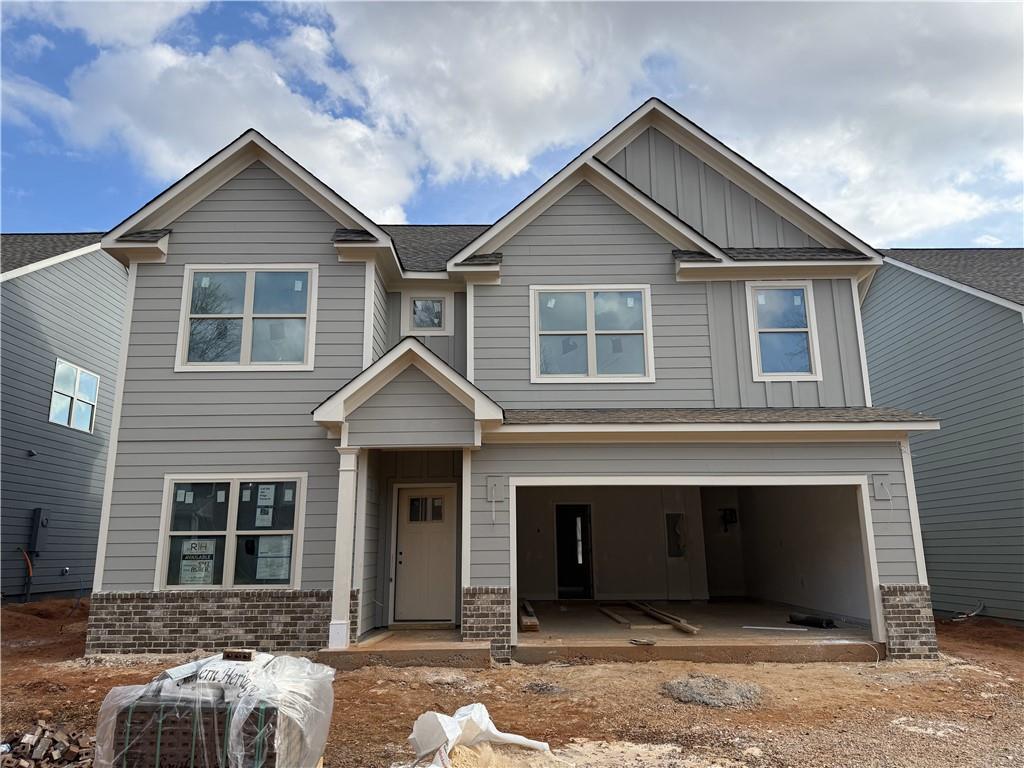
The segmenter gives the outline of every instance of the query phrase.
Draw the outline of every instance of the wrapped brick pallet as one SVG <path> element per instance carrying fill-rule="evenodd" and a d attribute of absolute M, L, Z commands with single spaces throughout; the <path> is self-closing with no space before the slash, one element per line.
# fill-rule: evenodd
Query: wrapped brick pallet
<path fill-rule="evenodd" d="M 106 696 L 98 716 L 95 768 L 315 768 L 323 751 L 332 714 L 334 669 L 299 658 L 253 653 L 248 660 L 218 655 L 165 671 L 148 685 L 116 687 Z"/>

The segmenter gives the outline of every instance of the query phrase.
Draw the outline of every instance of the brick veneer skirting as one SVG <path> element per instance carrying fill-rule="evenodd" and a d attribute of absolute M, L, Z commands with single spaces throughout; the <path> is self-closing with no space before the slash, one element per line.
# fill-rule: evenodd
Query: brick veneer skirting
<path fill-rule="evenodd" d="M 916 584 L 880 585 L 883 613 L 887 638 L 887 657 L 894 660 L 919 659 L 933 660 L 938 658 L 936 634 L 929 586 Z"/>
<path fill-rule="evenodd" d="M 349 632 L 350 642 L 355 642 L 359 637 L 360 599 L 360 589 L 351 589 L 349 599 Z"/>
<path fill-rule="evenodd" d="M 462 639 L 467 640 L 490 640 L 491 658 L 501 663 L 508 663 L 511 659 L 511 596 L 509 587 L 466 587 L 462 593 Z"/>
<path fill-rule="evenodd" d="M 86 654 L 115 653 L 166 653 L 187 652 L 199 649 L 214 651 L 233 646 L 250 647 L 265 651 L 310 651 L 326 647 L 331 616 L 331 590 L 266 589 L 262 590 L 190 590 L 96 593 L 92 594 L 86 645 Z"/>

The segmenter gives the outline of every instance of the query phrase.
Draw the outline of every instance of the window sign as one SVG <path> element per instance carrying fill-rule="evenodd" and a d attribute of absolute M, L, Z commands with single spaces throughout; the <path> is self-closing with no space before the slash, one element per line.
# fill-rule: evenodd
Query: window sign
<path fill-rule="evenodd" d="M 255 573 L 257 581 L 271 581 L 288 580 L 290 574 L 291 536 L 263 536 L 259 538 L 258 554 Z"/>
<path fill-rule="evenodd" d="M 255 518 L 255 527 L 260 528 L 269 528 L 273 526 L 273 507 L 257 507 Z"/>
<path fill-rule="evenodd" d="M 216 553 L 216 540 L 211 538 L 202 539 L 187 539 L 182 542 L 180 560 L 179 583 L 183 585 L 209 585 L 214 583 L 214 564 Z"/>
<path fill-rule="evenodd" d="M 257 505 L 260 506 L 273 506 L 275 493 L 275 485 L 271 484 L 261 484 L 258 486 Z"/>

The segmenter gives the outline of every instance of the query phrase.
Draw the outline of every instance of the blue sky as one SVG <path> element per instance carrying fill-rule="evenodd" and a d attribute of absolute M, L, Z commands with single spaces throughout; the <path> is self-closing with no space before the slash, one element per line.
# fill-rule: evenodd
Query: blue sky
<path fill-rule="evenodd" d="M 248 127 L 255 127 L 382 224 L 384 222 L 492 222 L 647 96 L 658 95 L 876 246 L 1024 245 L 1021 6 L 1017 4 L 532 4 L 265 4 L 239 3 L 5 3 L 2 7 L 2 231 L 106 230 Z"/>

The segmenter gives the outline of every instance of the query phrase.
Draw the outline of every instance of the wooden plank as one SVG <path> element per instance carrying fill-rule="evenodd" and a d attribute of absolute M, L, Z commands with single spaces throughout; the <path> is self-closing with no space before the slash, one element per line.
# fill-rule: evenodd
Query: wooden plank
<path fill-rule="evenodd" d="M 623 625 L 628 628 L 632 626 L 629 620 L 628 620 L 608 607 L 604 606 L 598 606 L 598 610 L 610 618 L 617 623 Z"/>
<path fill-rule="evenodd" d="M 524 600 L 520 602 L 519 613 L 519 627 L 521 631 L 528 632 L 539 631 L 539 621 L 531 605 L 528 601 Z"/>
<path fill-rule="evenodd" d="M 630 605 L 667 624 L 669 624 L 679 630 L 691 634 L 697 634 L 699 629 L 689 624 L 683 619 L 670 613 L 655 608 L 646 603 L 634 602 L 630 602 Z"/>

